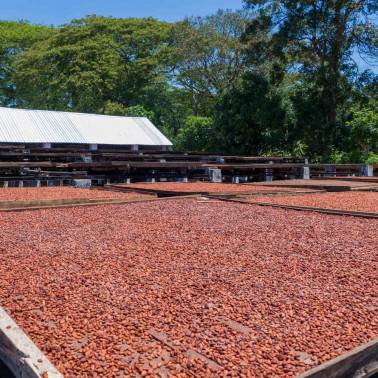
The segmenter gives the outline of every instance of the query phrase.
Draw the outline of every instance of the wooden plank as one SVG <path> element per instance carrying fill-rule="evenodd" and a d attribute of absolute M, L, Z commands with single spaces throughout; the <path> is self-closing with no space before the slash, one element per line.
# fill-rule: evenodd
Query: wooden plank
<path fill-rule="evenodd" d="M 59 372 L 42 352 L 38 348 L 32 341 L 21 329 L 1 306 L 0 308 L 0 358 L 17 378 L 19 377 L 26 378 L 63 378 L 63 375 Z"/>
<path fill-rule="evenodd" d="M 378 373 L 378 337 L 370 342 L 354 349 L 353 350 L 338 357 L 322 364 L 298 376 L 297 378 L 366 378 Z"/>

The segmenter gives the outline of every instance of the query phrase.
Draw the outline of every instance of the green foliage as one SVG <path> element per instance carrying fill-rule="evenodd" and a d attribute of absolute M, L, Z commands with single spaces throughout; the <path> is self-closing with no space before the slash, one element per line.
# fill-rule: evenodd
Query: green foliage
<path fill-rule="evenodd" d="M 354 149 L 359 150 L 364 159 L 369 159 L 371 153 L 375 154 L 378 153 L 378 101 L 372 101 L 368 105 L 361 108 L 355 107 L 352 110 L 352 119 L 346 123 L 350 130 L 354 146 Z M 372 159 L 374 159 L 373 155 Z"/>
<path fill-rule="evenodd" d="M 16 87 L 13 78 L 15 71 L 14 62 L 21 53 L 29 49 L 36 43 L 45 39 L 54 34 L 54 29 L 44 26 L 32 25 L 26 22 L 18 22 L 0 21 L 0 106 L 16 106 L 19 102 L 18 96 L 16 96 L 15 91 Z"/>
<path fill-rule="evenodd" d="M 213 119 L 206 117 L 191 116 L 187 118 L 186 123 L 184 127 L 180 129 L 175 140 L 175 147 L 177 150 L 192 151 L 203 152 L 207 151 L 207 152 L 211 151 L 214 144 L 215 134 Z"/>
<path fill-rule="evenodd" d="M 114 102 L 110 101 L 106 101 L 103 108 L 103 113 L 107 115 L 122 116 L 124 116 L 126 111 L 126 109 L 124 105 Z"/>
<path fill-rule="evenodd" d="M 169 24 L 150 19 L 117 19 L 91 16 L 87 18 L 75 21 L 61 28 L 49 38 L 35 44 L 33 48 L 19 55 L 16 64 L 16 73 L 14 77 L 18 95 L 25 105 L 31 107 L 93 112 L 103 113 L 108 102 L 131 106 L 142 103 L 145 97 L 149 95 L 150 87 L 160 83 L 163 79 L 164 63 L 167 53 L 166 43 L 170 28 Z"/>
<path fill-rule="evenodd" d="M 301 83 L 296 83 L 293 87 L 290 100 L 291 99 L 295 116 L 295 120 L 290 131 L 292 139 L 299 140 L 307 145 L 307 152 L 312 159 L 328 161 L 334 148 L 342 149 L 343 139 L 348 130 L 345 130 L 345 119 L 347 116 L 348 110 L 345 104 L 348 99 L 346 92 L 351 91 L 346 82 L 344 87 L 337 88 L 335 93 L 338 98 L 339 107 L 335 109 L 335 104 L 330 100 L 331 94 L 329 90 L 322 85 L 322 80 L 314 74 L 309 82 L 303 80 Z M 329 115 L 335 111 L 334 118 Z"/>
<path fill-rule="evenodd" d="M 0 106 L 6 106 L 148 117 L 175 143 L 175 149 L 198 151 L 218 151 L 235 154 L 307 155 L 314 161 L 357 162 L 375 161 L 378 153 L 377 130 L 378 76 L 369 70 L 357 75 L 353 55 L 357 50 L 364 59 L 377 59 L 376 1 L 370 0 L 311 1 L 245 0 L 248 7 L 240 11 L 220 11 L 207 17 L 195 17 L 175 23 L 162 22 L 154 19 L 126 19 L 92 16 L 73 21 L 61 27 L 32 25 L 26 22 L 0 22 Z"/>
<path fill-rule="evenodd" d="M 348 134 L 345 124 L 348 114 L 351 100 L 355 95 L 353 81 L 357 67 L 352 55 L 357 50 L 363 58 L 373 60 L 377 57 L 378 28 L 374 24 L 378 18 L 374 17 L 378 9 L 378 3 L 373 0 L 308 1 L 246 0 L 246 4 L 259 14 L 258 18 L 252 22 L 248 35 L 263 30 L 269 30 L 270 39 L 260 39 L 260 44 L 250 43 L 250 56 L 255 59 L 278 59 L 286 65 L 286 73 L 296 77 L 291 99 L 295 112 L 292 137 L 305 142 L 308 146 L 310 157 L 321 160 L 329 160 L 333 149 L 342 149 Z"/>
<path fill-rule="evenodd" d="M 125 116 L 134 117 L 144 117 L 149 119 L 152 120 L 155 118 L 154 113 L 151 111 L 146 110 L 142 105 L 137 105 L 133 106 L 126 108 L 124 114 Z"/>
<path fill-rule="evenodd" d="M 178 23 L 172 31 L 172 39 L 175 50 L 174 56 L 175 64 L 173 75 L 174 82 L 188 92 L 192 99 L 192 109 L 195 114 L 201 113 L 205 115 L 207 110 L 211 110 L 217 96 L 226 90 L 232 87 L 246 69 L 245 62 L 244 45 L 241 39 L 251 15 L 246 11 L 219 11 L 213 16 L 191 18 Z"/>
<path fill-rule="evenodd" d="M 378 164 L 378 154 L 376 153 L 374 153 L 370 152 L 368 158 L 366 159 L 366 163 L 369 164 Z"/>
<path fill-rule="evenodd" d="M 216 122 L 219 141 L 219 145 L 227 152 L 234 154 L 249 154 L 254 155 L 263 154 L 267 151 L 275 149 L 285 148 L 286 133 L 285 126 L 285 109 L 283 108 L 281 96 L 271 85 L 269 79 L 259 74 L 249 72 L 244 75 L 240 84 L 222 96 L 217 106 L 217 117 Z"/>

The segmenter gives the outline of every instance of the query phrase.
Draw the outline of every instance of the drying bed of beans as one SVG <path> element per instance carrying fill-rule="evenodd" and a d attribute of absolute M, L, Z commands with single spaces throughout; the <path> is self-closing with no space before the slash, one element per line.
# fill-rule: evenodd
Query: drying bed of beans
<path fill-rule="evenodd" d="M 85 189 L 69 187 L 43 187 L 39 188 L 0 188 L 0 201 L 21 201 L 44 200 L 74 199 L 131 199 L 140 198 L 146 195 L 138 193 L 124 193 L 90 189 Z"/>
<path fill-rule="evenodd" d="M 252 191 L 263 192 L 292 191 L 296 190 L 292 188 L 281 188 L 269 187 L 257 186 L 253 184 L 235 184 L 219 183 L 197 182 L 184 183 L 174 182 L 160 182 L 158 183 L 140 183 L 130 184 L 124 185 L 128 188 L 157 190 L 166 191 L 189 192 L 206 192 L 210 193 L 233 192 L 245 192 Z M 296 189 L 299 190 L 304 190 L 302 189 Z"/>
<path fill-rule="evenodd" d="M 374 338 L 378 334 L 376 265 L 378 257 L 377 220 L 297 212 L 213 200 L 183 199 L 178 200 L 66 209 L 48 209 L 31 212 L 1 214 L 0 222 L 0 303 L 66 377 L 174 376 L 179 377 L 231 376 L 238 377 L 291 377 Z"/>
<path fill-rule="evenodd" d="M 326 193 L 301 195 L 283 196 L 263 196 L 259 197 L 253 196 L 249 197 L 250 201 L 288 205 L 299 206 L 323 208 L 365 212 L 378 212 L 378 192 L 341 192 L 339 193 Z"/>
<path fill-rule="evenodd" d="M 327 180 L 315 179 L 305 180 L 300 179 L 296 180 L 278 180 L 270 182 L 258 183 L 256 185 L 272 186 L 276 187 L 280 185 L 289 185 L 294 187 L 297 186 L 325 186 L 332 187 L 330 186 L 339 187 L 348 187 L 353 188 L 364 187 L 368 187 L 373 186 L 378 188 L 378 184 L 375 185 L 375 181 L 373 182 L 362 182 L 345 180 L 339 179 L 341 180 Z"/>
<path fill-rule="evenodd" d="M 350 176 L 346 177 L 347 181 L 356 181 L 363 182 L 361 181 L 368 182 L 377 182 L 378 184 L 378 176 Z"/>

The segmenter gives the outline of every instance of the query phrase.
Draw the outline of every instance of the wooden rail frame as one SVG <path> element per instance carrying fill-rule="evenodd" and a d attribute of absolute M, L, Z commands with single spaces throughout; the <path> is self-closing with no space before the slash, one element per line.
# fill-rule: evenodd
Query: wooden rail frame
<path fill-rule="evenodd" d="M 63 376 L 40 350 L 15 322 L 1 306 L 0 309 L 0 358 L 13 374 L 17 378 L 63 378 Z"/>
<path fill-rule="evenodd" d="M 378 373 L 378 337 L 370 342 L 354 349 L 353 350 L 320 365 L 298 376 L 297 378 L 368 378 Z"/>

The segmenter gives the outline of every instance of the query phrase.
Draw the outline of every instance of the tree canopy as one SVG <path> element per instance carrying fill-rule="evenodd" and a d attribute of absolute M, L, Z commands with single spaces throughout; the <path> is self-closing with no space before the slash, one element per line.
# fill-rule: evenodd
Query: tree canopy
<path fill-rule="evenodd" d="M 236 154 L 304 154 L 316 161 L 373 161 L 377 155 L 377 75 L 373 70 L 361 72 L 355 58 L 374 68 L 377 63 L 378 34 L 376 22 L 378 5 L 372 0 L 293 1 L 261 0 L 245 0 L 245 8 L 239 11 L 221 10 L 207 17 L 194 17 L 174 23 L 163 22 L 151 18 L 129 19 L 89 16 L 58 27 L 35 25 L 25 22 L 0 22 L 0 105 L 5 106 L 148 117 L 174 142 L 175 148 L 199 151 L 219 151 Z"/>

